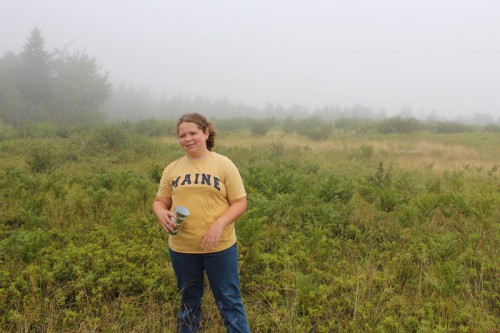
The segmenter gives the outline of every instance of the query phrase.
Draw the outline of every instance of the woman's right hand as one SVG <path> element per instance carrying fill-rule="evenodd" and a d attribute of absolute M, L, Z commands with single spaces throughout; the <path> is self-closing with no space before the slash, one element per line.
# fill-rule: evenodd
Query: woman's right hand
<path fill-rule="evenodd" d="M 160 215 L 159 219 L 162 226 L 164 230 L 168 233 L 172 231 L 176 226 L 176 223 L 173 221 L 176 216 L 176 214 L 168 210 L 164 210 L 164 211 L 160 213 Z"/>
<path fill-rule="evenodd" d="M 170 211 L 172 203 L 172 198 L 166 198 L 156 197 L 154 203 L 153 201 L 152 209 L 155 214 L 160 222 L 163 229 L 168 233 L 172 231 L 176 226 L 175 222 L 173 220 L 176 216 L 176 214 Z"/>

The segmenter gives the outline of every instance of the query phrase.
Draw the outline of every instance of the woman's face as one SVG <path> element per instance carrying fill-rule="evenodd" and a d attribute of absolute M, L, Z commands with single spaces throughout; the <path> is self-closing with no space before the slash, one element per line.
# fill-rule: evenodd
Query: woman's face
<path fill-rule="evenodd" d="M 208 128 L 205 132 L 200 129 L 197 124 L 190 122 L 184 122 L 178 125 L 178 139 L 181 146 L 188 156 L 193 157 L 199 157 L 203 154 L 208 151 L 206 145 L 206 141 L 208 138 Z"/>

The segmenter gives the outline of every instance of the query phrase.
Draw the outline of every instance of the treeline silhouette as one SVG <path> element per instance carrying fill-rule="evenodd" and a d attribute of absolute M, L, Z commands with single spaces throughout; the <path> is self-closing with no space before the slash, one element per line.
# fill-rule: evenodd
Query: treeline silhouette
<path fill-rule="evenodd" d="M 287 121 L 290 126 L 294 122 L 306 121 L 303 125 L 294 124 L 299 127 L 306 127 L 317 121 L 324 127 L 331 121 L 335 121 L 338 127 L 367 126 L 375 127 L 382 133 L 414 131 L 426 127 L 440 128 L 441 132 L 461 132 L 469 130 L 465 124 L 485 126 L 491 130 L 496 130 L 500 123 L 487 113 L 476 113 L 468 118 L 445 119 L 436 113 L 429 114 L 426 119 L 417 119 L 410 108 L 402 109 L 398 115 L 388 115 L 385 110 L 375 110 L 363 105 L 342 106 L 330 104 L 310 110 L 304 106 L 298 105 L 284 106 L 278 103 L 269 103 L 261 108 L 241 103 L 235 103 L 227 99 L 217 99 L 213 100 L 203 96 L 193 96 L 178 94 L 155 96 L 146 88 L 137 88 L 123 84 L 113 88 L 107 73 L 103 73 L 96 60 L 83 52 L 70 52 L 65 48 L 51 52 L 46 50 L 45 41 L 39 28 L 35 27 L 31 32 L 20 54 L 9 52 L 0 59 L 0 127 L 11 126 L 15 128 L 27 128 L 39 123 L 70 124 L 96 124 L 117 121 L 135 121 L 151 119 L 164 120 L 175 119 L 182 114 L 189 112 L 199 112 L 218 119 L 236 119 L 249 118 L 257 120 L 270 119 L 277 121 Z M 253 128 L 256 133 L 265 133 L 272 121 L 248 121 L 239 125 Z M 326 129 L 315 130 L 309 130 L 322 139 Z"/>

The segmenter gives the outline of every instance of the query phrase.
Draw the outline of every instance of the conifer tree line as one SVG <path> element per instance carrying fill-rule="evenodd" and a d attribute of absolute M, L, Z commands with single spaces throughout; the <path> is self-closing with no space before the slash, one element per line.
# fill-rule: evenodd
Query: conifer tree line
<path fill-rule="evenodd" d="M 34 27 L 29 35 L 20 53 L 9 52 L 0 57 L 0 125 L 7 124 L 15 127 L 36 123 L 78 124 L 99 123 L 105 121 L 153 119 L 174 119 L 186 112 L 201 112 L 212 118 L 248 118 L 273 119 L 284 121 L 288 119 L 305 120 L 312 118 L 322 121 L 336 121 L 341 126 L 348 119 L 382 122 L 391 129 L 382 129 L 382 132 L 393 131 L 394 122 L 413 126 L 409 131 L 416 130 L 415 125 L 423 125 L 412 114 L 411 107 L 403 108 L 396 117 L 390 117 L 384 109 L 376 110 L 359 104 L 341 107 L 337 105 L 329 104 L 311 110 L 301 105 L 282 106 L 281 104 L 269 103 L 260 108 L 240 103 L 234 103 L 224 98 L 212 100 L 202 96 L 173 95 L 168 98 L 163 95 L 157 98 L 146 88 L 127 87 L 122 83 L 116 87 L 112 86 L 108 73 L 104 73 L 96 59 L 81 51 L 71 52 L 66 48 L 49 52 L 46 47 L 46 42 L 39 27 Z M 461 124 L 489 125 L 497 132 L 500 120 L 487 113 L 476 113 L 468 118 L 459 117 L 451 124 L 460 128 L 450 129 L 454 132 L 462 132 Z M 446 130 L 450 130 L 449 122 L 433 111 L 427 117 L 426 122 L 431 125 L 444 123 Z M 409 132 L 406 127 L 403 132 Z"/>
<path fill-rule="evenodd" d="M 8 52 L 0 58 L 0 122 L 15 126 L 20 126 L 29 123 L 47 122 L 69 124 L 84 123 L 97 123 L 107 120 L 137 120 L 145 118 L 171 119 L 187 112 L 201 112 L 211 117 L 223 118 L 232 117 L 245 117 L 285 119 L 289 117 L 302 118 L 312 115 L 323 118 L 335 119 L 347 115 L 357 118 L 380 119 L 385 117 L 384 113 L 378 114 L 367 108 L 359 105 L 345 109 L 330 105 L 312 112 L 303 107 L 296 105 L 284 107 L 279 104 L 268 103 L 263 109 L 239 103 L 233 103 L 226 99 L 211 100 L 202 96 L 189 97 L 178 94 L 168 98 L 163 95 L 158 99 L 154 98 L 147 88 L 127 87 L 123 84 L 113 88 L 107 73 L 102 73 L 101 68 L 94 58 L 83 52 L 78 51 L 72 53 L 65 49 L 49 52 L 46 47 L 46 42 L 39 27 L 34 27 L 29 35 L 20 53 Z"/>
<path fill-rule="evenodd" d="M 101 69 L 94 58 L 83 52 L 70 52 L 66 49 L 49 52 L 46 48 L 46 42 L 39 27 L 34 27 L 20 53 L 8 52 L 0 60 L 0 116 L 2 121 L 15 126 L 33 122 L 82 123 L 94 123 L 100 121 L 106 117 L 98 110 L 111 94 L 111 84 L 106 73 L 101 73 Z"/>

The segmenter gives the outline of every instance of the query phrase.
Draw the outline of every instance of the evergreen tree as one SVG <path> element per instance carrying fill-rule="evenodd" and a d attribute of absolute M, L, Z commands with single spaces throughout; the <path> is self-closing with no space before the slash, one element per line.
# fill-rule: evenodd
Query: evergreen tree
<path fill-rule="evenodd" d="M 100 74 L 100 68 L 95 59 L 84 53 L 78 52 L 72 54 L 65 53 L 57 60 L 56 74 L 54 81 L 54 89 L 55 95 L 54 100 L 51 104 L 55 119 L 59 121 L 72 123 L 81 122 L 96 122 L 104 118 L 104 114 L 99 112 L 99 108 L 111 94 L 111 84 L 109 83 L 107 74 Z"/>
<path fill-rule="evenodd" d="M 18 71 L 17 86 L 24 101 L 31 104 L 39 113 L 42 112 L 43 107 L 52 97 L 52 93 L 51 89 L 54 72 L 52 57 L 50 53 L 45 50 L 45 40 L 42 36 L 40 29 L 36 26 L 32 31 L 20 55 L 20 66 Z M 39 114 L 34 114 L 35 118 L 43 121 L 43 117 Z"/>

